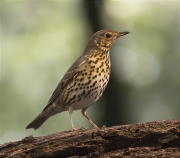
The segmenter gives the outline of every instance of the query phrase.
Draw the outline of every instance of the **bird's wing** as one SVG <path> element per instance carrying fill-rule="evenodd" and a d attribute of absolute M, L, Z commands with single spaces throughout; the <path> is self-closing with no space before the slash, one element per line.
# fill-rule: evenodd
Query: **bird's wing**
<path fill-rule="evenodd" d="M 72 80 L 74 76 L 78 75 L 78 69 L 76 68 L 81 67 L 79 66 L 86 62 L 87 58 L 87 56 L 80 56 L 68 70 L 59 83 L 52 95 L 48 102 L 47 106 L 43 109 L 43 111 L 47 109 L 58 96 L 62 93 L 64 89 Z"/>

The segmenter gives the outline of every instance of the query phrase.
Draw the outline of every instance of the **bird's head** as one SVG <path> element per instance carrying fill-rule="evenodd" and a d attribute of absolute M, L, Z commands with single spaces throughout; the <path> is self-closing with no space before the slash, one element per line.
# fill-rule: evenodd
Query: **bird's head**
<path fill-rule="evenodd" d="M 97 48 L 96 47 L 104 49 L 109 49 L 117 38 L 121 36 L 125 35 L 129 33 L 128 31 L 118 32 L 106 29 L 105 30 L 101 30 L 95 33 L 91 38 L 87 46 L 89 47 L 93 47 Z"/>

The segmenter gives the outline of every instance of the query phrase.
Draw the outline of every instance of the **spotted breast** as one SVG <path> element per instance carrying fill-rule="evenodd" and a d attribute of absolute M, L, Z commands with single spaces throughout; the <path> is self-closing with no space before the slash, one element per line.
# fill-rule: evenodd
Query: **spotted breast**
<path fill-rule="evenodd" d="M 63 97 L 58 100 L 62 103 L 62 99 L 64 104 L 63 106 L 64 110 L 67 110 L 69 106 L 72 106 L 74 110 L 78 110 L 80 109 L 89 107 L 97 101 L 104 91 L 106 87 L 109 80 L 110 74 L 110 63 L 109 52 L 104 52 L 107 50 L 101 51 L 99 51 L 93 50 L 93 52 L 86 62 L 83 63 L 80 67 L 79 71 L 72 81 L 64 91 L 62 96 Z"/>

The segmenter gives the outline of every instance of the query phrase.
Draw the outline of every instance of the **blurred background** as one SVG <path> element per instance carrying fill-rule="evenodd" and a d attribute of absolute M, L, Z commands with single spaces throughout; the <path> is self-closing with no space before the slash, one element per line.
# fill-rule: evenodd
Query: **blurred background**
<path fill-rule="evenodd" d="M 101 29 L 110 29 L 118 31 L 129 31 L 129 34 L 118 39 L 112 47 L 110 53 L 112 65 L 112 71 L 110 81 L 104 94 L 96 104 L 88 109 L 88 115 L 99 127 L 108 126 L 120 125 L 180 118 L 180 58 L 179 29 L 180 12 L 179 1 L 95 1 L 90 2 L 86 1 L 1 1 L 1 91 L 0 114 L 0 143 L 8 142 L 18 140 L 30 135 L 37 136 L 47 135 L 57 132 L 69 130 L 71 127 L 69 113 L 65 112 L 54 116 L 49 119 L 37 130 L 30 129 L 26 130 L 26 126 L 41 112 L 46 105 L 52 93 L 63 76 L 72 63 L 82 54 L 88 41 L 93 33 Z M 74 125 L 78 128 L 83 127 L 87 129 L 92 128 L 91 124 L 82 116 L 81 111 L 75 111 L 73 114 Z"/>

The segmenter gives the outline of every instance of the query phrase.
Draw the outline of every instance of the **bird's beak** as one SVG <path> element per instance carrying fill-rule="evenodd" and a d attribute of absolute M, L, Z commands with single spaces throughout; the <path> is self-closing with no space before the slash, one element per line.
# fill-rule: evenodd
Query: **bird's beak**
<path fill-rule="evenodd" d="M 122 31 L 124 32 L 119 32 L 119 36 L 118 37 L 131 33 L 127 31 Z"/>

